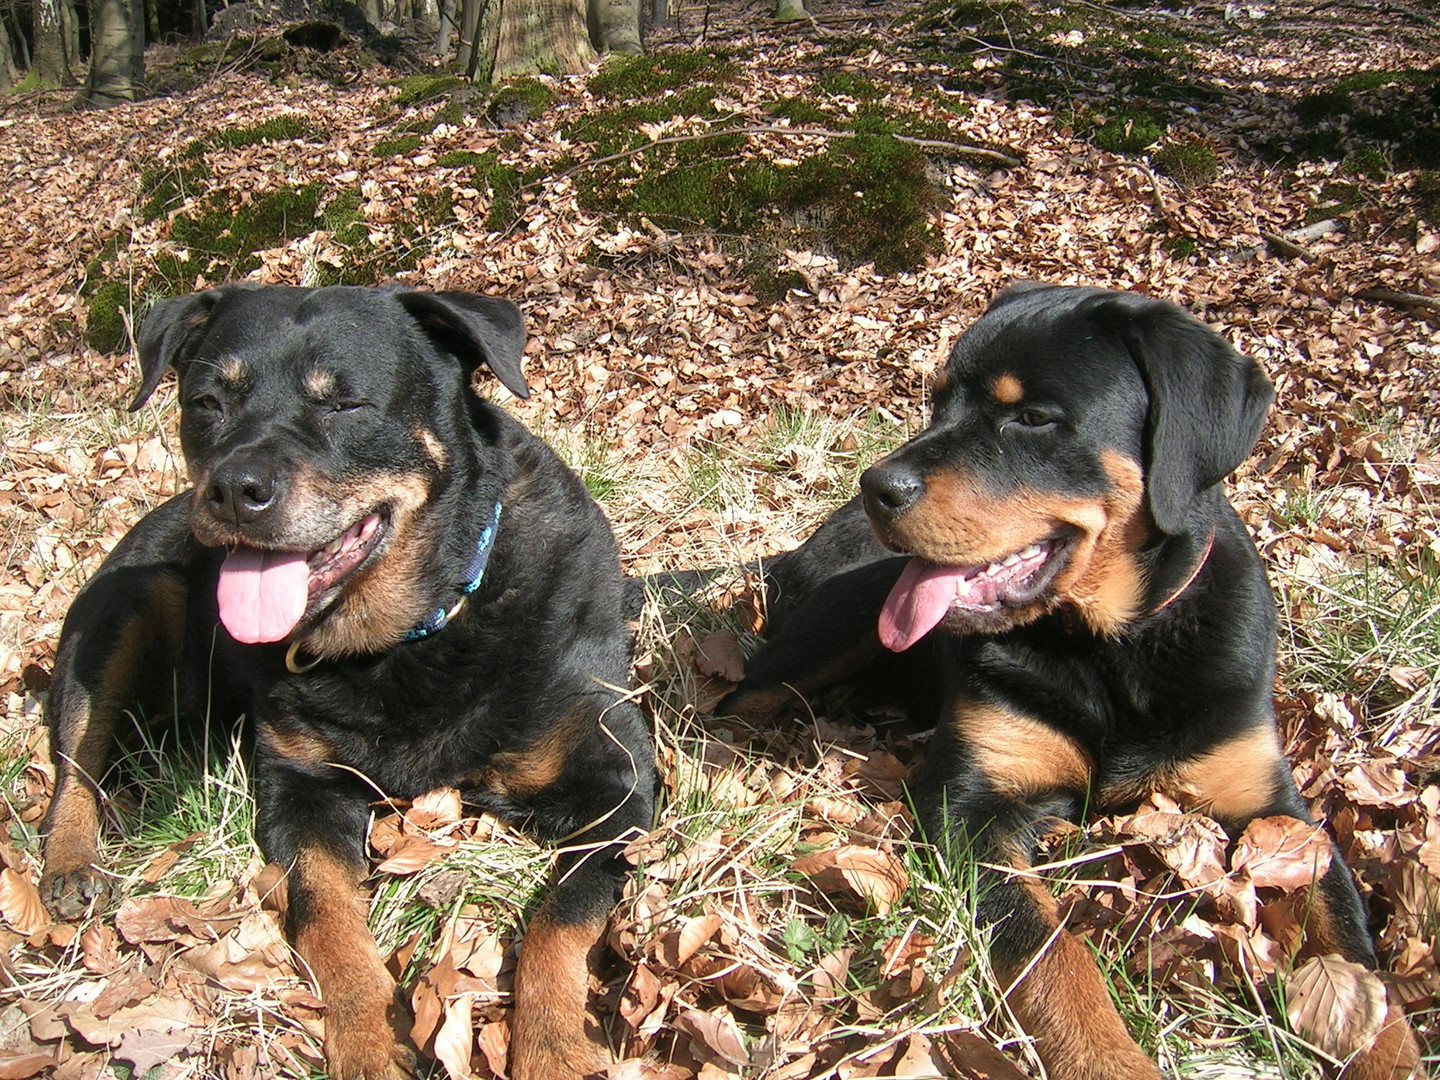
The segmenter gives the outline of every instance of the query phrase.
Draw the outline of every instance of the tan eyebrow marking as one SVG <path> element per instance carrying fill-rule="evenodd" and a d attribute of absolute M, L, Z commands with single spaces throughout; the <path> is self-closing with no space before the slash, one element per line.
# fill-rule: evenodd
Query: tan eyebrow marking
<path fill-rule="evenodd" d="M 323 400 L 332 396 L 336 387 L 336 378 L 334 372 L 326 369 L 313 369 L 305 374 L 304 384 L 306 393 L 314 399 Z"/>
<path fill-rule="evenodd" d="M 1004 404 L 1015 404 L 1024 398 L 1024 388 L 1019 378 L 1011 373 L 1001 373 L 994 381 L 992 385 L 992 394 L 997 401 Z"/>

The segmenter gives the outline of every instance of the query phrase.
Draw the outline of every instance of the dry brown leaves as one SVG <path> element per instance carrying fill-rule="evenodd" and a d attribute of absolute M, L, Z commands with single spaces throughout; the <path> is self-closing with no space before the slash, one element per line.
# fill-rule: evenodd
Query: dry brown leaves
<path fill-rule="evenodd" d="M 1142 173 L 1079 140 L 1055 111 L 996 93 L 965 99 L 964 137 L 1026 147 L 1028 167 L 985 174 L 949 162 L 954 199 L 941 219 L 946 250 L 917 272 L 887 277 L 805 250 L 785 254 L 806 285 L 775 305 L 758 304 L 714 238 L 637 232 L 580 213 L 567 180 L 530 190 L 523 228 L 484 234 L 485 196 L 434 164 L 444 151 L 497 149 L 502 135 L 478 122 L 436 130 L 411 159 L 375 158 L 376 105 L 394 92 L 369 74 L 350 85 L 279 86 L 231 74 L 193 94 L 64 118 L 12 108 L 0 121 L 0 276 L 0 383 L 8 405 L 0 510 L 8 545 L 0 583 L 0 679 L 8 701 L 2 729 L 22 766 L 0 814 L 14 836 L 33 835 L 51 784 L 37 713 L 63 612 L 81 583 L 139 515 L 182 486 L 166 399 L 134 419 L 121 410 L 136 373 L 129 358 L 100 357 L 79 344 L 84 269 L 112 235 L 133 225 L 141 254 L 161 241 L 166 224 L 135 225 L 137 160 L 164 160 L 218 130 L 300 111 L 333 133 L 327 141 L 248 147 L 216 160 L 217 172 L 248 184 L 364 185 L 366 222 L 381 235 L 415 195 L 455 183 L 457 227 L 405 277 L 425 286 L 486 289 L 522 302 L 533 336 L 525 358 L 535 397 L 511 407 L 541 433 L 578 432 L 620 451 L 623 469 L 648 478 L 616 525 L 626 560 L 635 569 L 730 562 L 794 545 L 813 522 L 797 519 L 791 494 L 824 474 L 798 449 L 774 465 L 796 482 L 723 519 L 667 492 L 665 467 L 704 441 L 750 446 L 780 405 L 846 418 L 880 407 L 905 424 L 921 423 L 928 374 L 997 289 L 1017 277 L 1138 289 L 1189 305 L 1267 367 L 1281 396 L 1267 434 L 1233 490 L 1279 580 L 1294 572 L 1321 578 L 1366 556 L 1440 555 L 1434 427 L 1440 331 L 1413 312 L 1356 299 L 1372 286 L 1437 294 L 1436 225 L 1400 217 L 1413 175 L 1377 180 L 1345 231 L 1309 244 L 1316 260 L 1225 256 L 1262 247 L 1261 233 L 1300 225 L 1338 166 L 1281 167 L 1251 154 L 1246 139 L 1272 121 L 1252 103 L 1307 78 L 1433 63 L 1423 33 L 1371 34 L 1342 53 L 1307 40 L 1308 5 L 1272 5 L 1290 32 L 1209 53 L 1206 73 L 1232 93 L 1192 125 L 1217 141 L 1224 166 L 1214 184 L 1164 192 L 1170 216 L 1210 254 L 1177 261 L 1151 228 L 1153 193 Z M 622 965 L 599 991 L 622 1053 L 612 1077 L 717 1078 L 759 1064 L 774 1078 L 935 1074 L 1008 1079 L 1018 1074 L 982 1026 L 912 1029 L 949 975 L 935 958 L 949 944 L 908 926 L 902 788 L 916 748 L 820 715 L 802 735 L 723 731 L 661 748 L 669 792 L 703 789 L 749 823 L 683 833 L 671 824 L 635 848 L 642 869 L 611 930 Z M 279 938 L 273 875 L 256 865 L 195 901 L 165 891 L 186 841 L 148 853 L 137 877 L 153 888 L 81 927 L 53 925 L 37 899 L 34 850 L 0 837 L 0 904 L 5 972 L 25 1018 L 0 1050 L 0 1076 L 92 1080 L 109 1058 L 242 1080 L 317 1067 L 323 1014 Z M 1339 1056 L 1375 1026 L 1375 980 L 1330 958 L 1294 958 L 1305 912 L 1300 889 L 1330 858 L 1324 837 L 1293 819 L 1268 819 L 1229 839 L 1210 820 L 1161 801 L 1055 841 L 1052 875 L 1066 876 L 1071 924 L 1178 999 L 1282 980 L 1293 1024 Z M 1422 1015 L 1437 1004 L 1436 930 L 1440 917 L 1440 736 L 1430 724 L 1377 732 L 1365 694 L 1282 692 L 1281 719 L 1303 794 L 1330 825 L 1377 913 L 1390 993 Z M 392 960 L 412 973 L 413 1036 L 454 1075 L 503 1076 L 514 919 L 465 905 L 445 862 L 466 845 L 509 835 L 461 816 L 454 792 L 439 792 L 376 822 L 371 839 L 378 874 L 413 881 L 447 917 L 438 938 L 402 942 Z M 740 112 L 805 89 L 831 60 L 815 34 L 758 30 L 753 13 L 706 4 L 711 44 L 730 35 L 756 49 L 732 95 Z M 643 664 L 642 677 L 683 686 L 685 711 L 716 703 L 742 670 L 733 636 L 685 630 Z M 871 958 L 815 939 L 792 951 L 783 930 L 887 913 L 900 922 Z M 877 54 L 853 62 L 907 95 L 940 79 L 924 58 Z M 333 257 L 320 234 L 263 254 L 263 280 L 297 282 L 308 260 Z M 525 169 L 557 159 L 553 116 L 526 125 L 503 160 Z M 1275 512 L 1289 492 L 1327 494 L 1318 512 L 1296 518 Z M 557 81 L 564 112 L 593 107 L 580 79 Z M 1413 667 L 1380 673 L 1413 692 L 1437 673 Z M 889 9 L 848 13 L 877 34 L 892 34 Z M 700 33 L 699 9 L 678 7 L 677 41 Z M 1375 419 L 1384 415 L 1412 442 L 1406 453 Z M 864 963 L 877 977 L 861 992 L 847 980 Z M 759 139 L 754 152 L 788 153 L 789 143 Z"/>

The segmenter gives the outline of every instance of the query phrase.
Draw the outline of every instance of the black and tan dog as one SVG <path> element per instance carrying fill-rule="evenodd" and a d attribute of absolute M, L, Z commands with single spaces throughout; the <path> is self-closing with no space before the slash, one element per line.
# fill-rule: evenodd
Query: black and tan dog
<path fill-rule="evenodd" d="M 652 824 L 654 753 L 639 710 L 625 697 L 632 636 L 621 615 L 622 580 L 611 529 L 583 485 L 544 444 L 469 388 L 481 364 L 523 398 L 521 314 L 510 302 L 461 293 L 357 288 L 298 289 L 230 286 L 162 302 L 145 321 L 140 340 L 143 383 L 133 407 L 145 402 L 169 366 L 178 370 L 182 444 L 194 487 L 149 514 L 124 539 L 76 599 L 64 624 L 48 706 L 57 776 L 46 834 L 43 894 L 56 911 L 73 917 L 105 888 L 96 848 L 97 790 L 118 712 L 137 699 L 163 709 L 177 696 L 182 709 L 251 718 L 259 847 L 287 872 L 288 930 L 327 1002 L 325 1048 L 330 1074 L 340 1080 L 391 1080 L 416 1071 L 395 989 L 364 921 L 366 826 L 376 791 L 407 799 L 441 786 L 459 788 L 467 804 L 515 820 L 541 838 L 565 844 L 555 885 L 527 928 L 516 975 L 510 1076 L 535 1080 L 583 1076 L 601 1060 L 587 1027 L 588 958 L 624 882 L 619 838 Z"/>
<path fill-rule="evenodd" d="M 1168 303 L 1108 290 L 1022 285 L 1006 290 L 958 342 L 936 384 L 930 427 L 863 474 L 860 496 L 832 516 L 805 545 L 768 563 L 772 632 L 740 687 L 716 712 L 770 718 L 794 701 L 844 679 L 932 692 L 939 719 L 914 795 L 925 833 L 987 864 L 1028 868 L 1038 829 L 1048 817 L 1076 818 L 1088 808 L 1119 808 L 1159 789 L 1234 830 L 1265 814 L 1309 818 L 1280 745 L 1272 706 L 1277 618 L 1261 558 L 1219 484 L 1252 450 L 1274 393 L 1258 367 L 1197 321 Z M 1031 876 L 981 870 L 980 917 L 993 927 L 992 960 L 1052 1079 L 1141 1080 L 1159 1073 L 1129 1036 L 1085 947 L 1061 929 L 1052 894 Z M 1307 947 L 1374 967 L 1376 960 L 1357 889 L 1338 853 L 1313 892 Z M 1345 1073 L 1369 1078 L 1409 1076 L 1418 1058 L 1413 1035 L 1396 1008 L 1383 1035 Z"/>

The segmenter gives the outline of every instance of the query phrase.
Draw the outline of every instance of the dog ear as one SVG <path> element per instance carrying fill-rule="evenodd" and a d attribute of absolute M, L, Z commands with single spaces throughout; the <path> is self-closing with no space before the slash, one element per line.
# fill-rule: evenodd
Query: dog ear
<path fill-rule="evenodd" d="M 193 356 L 211 319 L 215 306 L 224 294 L 224 289 L 212 289 L 186 296 L 164 299 L 153 306 L 143 321 L 138 342 L 142 378 L 141 385 L 129 406 L 129 412 L 137 411 L 151 396 L 169 367 L 176 367 Z"/>
<path fill-rule="evenodd" d="M 1275 396 L 1272 384 L 1254 361 L 1238 353 L 1225 339 L 1179 308 L 1162 301 L 1123 295 L 1105 303 L 1124 312 L 1120 333 L 1146 384 L 1150 399 L 1145 440 L 1145 469 L 1148 506 L 1159 529 L 1171 535 L 1182 531 L 1188 508 L 1200 492 L 1218 483 L 1243 462 L 1254 446 Z"/>
<path fill-rule="evenodd" d="M 1050 289 L 1059 287 L 1043 282 L 1025 279 L 1020 279 L 1011 283 L 993 297 L 986 309 L 986 313 L 992 312 L 1019 297 L 1039 290 Z"/>
<path fill-rule="evenodd" d="M 469 374 L 485 363 L 504 386 L 521 399 L 528 399 L 530 392 L 521 370 L 525 333 L 523 316 L 518 307 L 507 300 L 456 291 L 434 293 L 405 290 L 393 294 L 439 347 L 457 358 Z"/>

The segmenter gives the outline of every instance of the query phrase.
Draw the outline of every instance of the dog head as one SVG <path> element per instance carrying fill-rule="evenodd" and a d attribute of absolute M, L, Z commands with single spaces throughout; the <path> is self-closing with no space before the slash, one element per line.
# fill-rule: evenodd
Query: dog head
<path fill-rule="evenodd" d="M 181 441 L 193 485 L 191 527 L 201 544 L 230 549 L 217 586 L 221 619 L 236 639 L 251 644 L 305 636 L 308 649 L 321 655 L 370 651 L 390 645 L 435 602 L 422 585 L 447 530 L 472 528 L 469 518 L 489 515 L 504 477 L 486 478 L 485 448 L 472 419 L 471 375 L 483 363 L 518 397 L 529 396 L 520 368 L 525 333 L 519 310 L 507 301 L 462 293 L 337 287 L 317 289 L 233 285 L 160 302 L 145 319 L 139 341 L 143 383 L 130 407 L 139 409 L 171 366 L 178 372 Z M 487 498 L 475 497 L 476 486 L 495 490 Z"/>
<path fill-rule="evenodd" d="M 1031 621 L 1062 605 L 1071 606 L 1096 633 L 1113 634 L 1143 611 L 1147 583 L 1139 554 L 1148 544 L 1190 531 L 1197 501 L 1243 461 L 1258 437 L 1274 392 L 1260 369 L 1205 326 L 1170 303 L 1108 290 L 1024 284 L 1007 289 L 958 341 L 935 387 L 932 421 L 926 430 L 870 469 L 860 478 L 864 505 L 877 538 L 890 549 L 914 555 L 880 617 L 882 638 L 891 648 L 906 648 L 936 625 L 954 633 L 999 632 Z"/>

